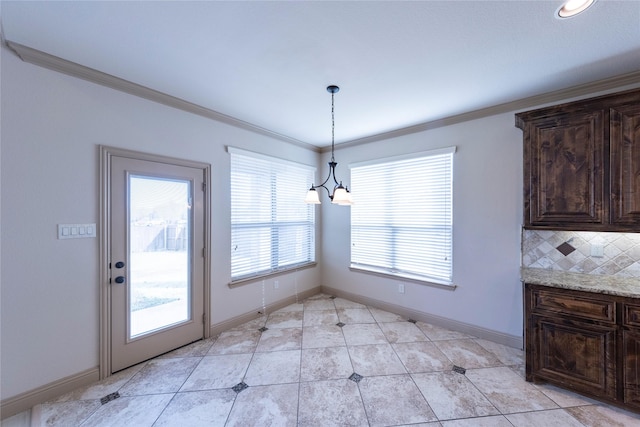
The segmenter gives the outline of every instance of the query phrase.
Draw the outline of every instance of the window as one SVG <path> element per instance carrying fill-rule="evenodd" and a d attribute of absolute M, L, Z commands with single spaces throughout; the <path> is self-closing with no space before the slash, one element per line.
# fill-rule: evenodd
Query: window
<path fill-rule="evenodd" d="M 315 262 L 315 206 L 304 204 L 304 197 L 313 180 L 314 171 L 312 167 L 229 147 L 228 148 L 231 158 L 231 275 L 233 282 L 295 268 Z"/>
<path fill-rule="evenodd" d="M 388 159 L 351 165 L 351 180 L 355 203 L 351 208 L 351 267 L 374 272 L 445 285 L 452 285 L 452 175 L 454 147 Z"/>

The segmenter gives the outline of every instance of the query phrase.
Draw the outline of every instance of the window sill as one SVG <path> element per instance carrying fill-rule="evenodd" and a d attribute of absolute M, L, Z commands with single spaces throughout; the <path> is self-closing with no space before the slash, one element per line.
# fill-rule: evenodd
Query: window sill
<path fill-rule="evenodd" d="M 259 274 L 231 281 L 228 285 L 229 288 L 235 288 L 266 279 L 266 278 L 290 273 L 298 271 L 303 269 L 315 267 L 318 264 L 315 262 L 310 262 L 312 263 L 300 264 L 293 267 L 273 272 Z"/>
<path fill-rule="evenodd" d="M 416 283 L 422 285 L 453 291 L 457 288 L 457 285 L 451 284 L 440 283 L 421 278 L 414 276 L 398 274 L 392 274 L 385 270 L 367 269 L 359 267 L 351 266 L 349 268 L 351 271 L 374 275 L 398 280 L 406 282 Z"/>

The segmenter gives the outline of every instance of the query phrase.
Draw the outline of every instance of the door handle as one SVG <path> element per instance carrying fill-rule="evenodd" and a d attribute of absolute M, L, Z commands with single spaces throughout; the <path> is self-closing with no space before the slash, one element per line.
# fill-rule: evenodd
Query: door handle
<path fill-rule="evenodd" d="M 125 263 L 121 261 L 115 263 L 115 267 L 119 269 L 125 267 Z"/>
<path fill-rule="evenodd" d="M 119 276 L 115 278 L 115 282 L 119 284 L 121 284 L 125 282 L 125 277 L 123 276 Z"/>

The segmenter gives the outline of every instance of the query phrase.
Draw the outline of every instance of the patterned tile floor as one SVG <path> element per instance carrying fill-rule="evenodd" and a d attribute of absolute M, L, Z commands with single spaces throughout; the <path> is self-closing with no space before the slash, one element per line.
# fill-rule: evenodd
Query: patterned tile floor
<path fill-rule="evenodd" d="M 4 421 L 3 427 L 28 425 L 43 426 L 313 426 L 440 426 L 445 427 L 476 426 L 640 426 L 640 415 L 624 411 L 548 385 L 534 385 L 523 380 L 524 360 L 522 351 L 421 322 L 412 322 L 397 315 L 343 299 L 320 294 L 223 333 L 219 337 L 195 343 L 118 373 L 105 380 L 65 395 Z M 117 398 L 102 403 L 101 398 L 116 392 Z"/>

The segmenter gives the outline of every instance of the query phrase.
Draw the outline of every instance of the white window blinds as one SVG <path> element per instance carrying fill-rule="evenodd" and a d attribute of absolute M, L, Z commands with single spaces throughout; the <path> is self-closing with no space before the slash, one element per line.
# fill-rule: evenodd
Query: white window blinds
<path fill-rule="evenodd" d="M 446 149 L 414 154 L 410 157 L 400 157 L 377 162 L 362 163 L 351 166 L 351 184 L 356 200 L 351 209 L 351 266 L 355 268 L 447 285 L 452 285 L 452 179 L 454 146 Z"/>
<path fill-rule="evenodd" d="M 314 171 L 312 167 L 229 147 L 228 148 L 231 158 L 231 270 L 232 282 L 298 267 L 315 261 L 315 206 L 304 204 L 304 197 L 313 180 Z"/>

